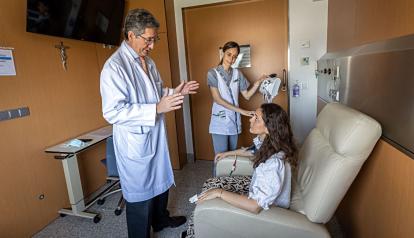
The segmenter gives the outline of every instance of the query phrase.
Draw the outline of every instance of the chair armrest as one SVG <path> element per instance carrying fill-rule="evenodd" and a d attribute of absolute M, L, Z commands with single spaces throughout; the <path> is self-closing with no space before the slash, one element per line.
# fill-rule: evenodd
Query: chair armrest
<path fill-rule="evenodd" d="M 290 210 L 273 206 L 268 210 L 263 210 L 258 214 L 254 214 L 238 208 L 234 207 L 220 199 L 209 200 L 197 205 L 194 214 L 194 224 L 195 234 L 197 238 L 217 237 L 235 238 L 244 237 L 255 237 L 272 238 L 276 237 L 293 238 L 301 237 L 314 238 L 326 238 L 330 237 L 329 233 L 324 225 L 310 222 L 304 215 Z"/>
<path fill-rule="evenodd" d="M 237 156 L 236 168 L 232 175 L 252 175 L 253 171 L 253 164 L 249 157 Z M 217 177 L 224 176 L 229 176 L 236 157 L 234 156 L 229 156 L 218 161 L 215 166 L 216 166 L 216 175 Z"/>

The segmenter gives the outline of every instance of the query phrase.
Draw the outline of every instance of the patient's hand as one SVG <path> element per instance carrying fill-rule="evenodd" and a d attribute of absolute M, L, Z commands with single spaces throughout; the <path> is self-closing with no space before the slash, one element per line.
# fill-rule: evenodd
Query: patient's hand
<path fill-rule="evenodd" d="M 209 190 L 206 192 L 201 194 L 198 198 L 197 204 L 202 203 L 204 201 L 205 201 L 221 197 L 223 190 L 218 188 L 217 189 L 213 189 Z"/>
<path fill-rule="evenodd" d="M 229 152 L 224 152 L 216 154 L 215 159 L 216 162 L 224 158 L 232 155 L 232 153 L 228 151 Z"/>

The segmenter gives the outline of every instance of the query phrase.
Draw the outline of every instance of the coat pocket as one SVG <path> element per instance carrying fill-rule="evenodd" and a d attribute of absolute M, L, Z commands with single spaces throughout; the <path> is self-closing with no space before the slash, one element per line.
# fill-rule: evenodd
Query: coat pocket
<path fill-rule="evenodd" d="M 152 146 L 152 137 L 150 132 L 144 134 L 132 133 L 128 133 L 128 139 L 127 143 L 128 145 L 127 149 L 128 155 L 129 158 L 135 160 L 150 158 L 154 155 L 154 150 Z"/>
<path fill-rule="evenodd" d="M 218 111 L 216 112 L 218 113 L 213 113 L 212 115 L 214 120 L 222 122 L 227 120 L 226 111 L 222 110 Z"/>

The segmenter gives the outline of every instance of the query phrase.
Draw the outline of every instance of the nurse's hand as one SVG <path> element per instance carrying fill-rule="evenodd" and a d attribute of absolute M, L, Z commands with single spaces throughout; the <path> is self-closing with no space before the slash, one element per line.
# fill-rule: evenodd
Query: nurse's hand
<path fill-rule="evenodd" d="M 267 78 L 269 77 L 265 74 L 262 74 L 259 78 L 255 83 L 255 85 L 260 86 L 261 83 Z"/>
<path fill-rule="evenodd" d="M 252 117 L 256 114 L 255 113 L 254 111 L 250 111 L 244 110 L 242 109 L 240 112 L 241 114 L 245 116 Z"/>
<path fill-rule="evenodd" d="M 196 81 L 191 81 L 187 82 L 183 82 L 174 89 L 174 93 L 181 93 L 181 95 L 195 94 L 197 93 L 196 91 L 199 87 L 199 83 Z"/>
<path fill-rule="evenodd" d="M 261 80 L 261 82 L 265 80 L 265 79 L 269 77 L 267 74 L 262 74 L 259 79 L 260 82 Z"/>
<path fill-rule="evenodd" d="M 160 102 L 156 105 L 156 110 L 158 114 L 159 114 L 175 110 L 180 109 L 183 102 L 184 96 L 180 94 L 174 94 L 169 96 L 165 95 L 161 98 Z"/>

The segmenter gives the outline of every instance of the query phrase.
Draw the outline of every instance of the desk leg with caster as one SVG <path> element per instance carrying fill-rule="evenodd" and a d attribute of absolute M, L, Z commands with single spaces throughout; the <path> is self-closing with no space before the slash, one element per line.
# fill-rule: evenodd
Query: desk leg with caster
<path fill-rule="evenodd" d="M 62 163 L 64 171 L 67 188 L 69 199 L 71 205 L 71 209 L 63 209 L 59 210 L 59 213 L 64 216 L 65 215 L 70 215 L 75 216 L 92 219 L 95 223 L 99 222 L 101 218 L 99 214 L 84 211 L 86 210 L 84 198 L 80 176 L 77 158 L 76 154 L 73 155 L 63 160 L 62 159 Z"/>

